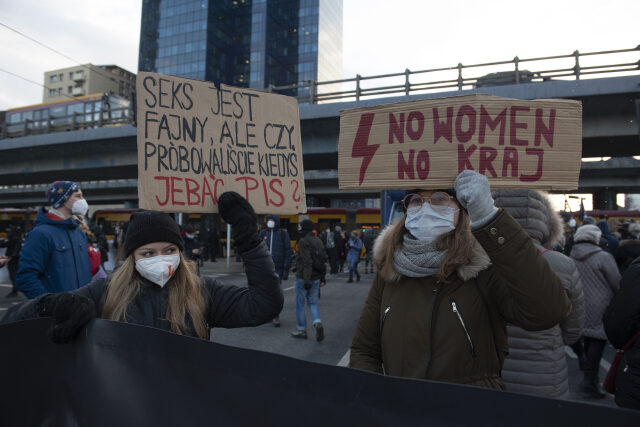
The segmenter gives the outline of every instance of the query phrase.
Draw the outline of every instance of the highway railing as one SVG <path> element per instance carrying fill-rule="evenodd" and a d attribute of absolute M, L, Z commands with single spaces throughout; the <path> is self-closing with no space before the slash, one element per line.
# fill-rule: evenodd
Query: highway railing
<path fill-rule="evenodd" d="M 402 72 L 369 76 L 357 75 L 353 78 L 327 81 L 309 81 L 282 86 L 271 86 L 266 90 L 297 97 L 299 103 L 313 104 L 331 102 L 348 101 L 389 96 L 406 96 L 419 93 L 471 89 L 480 87 L 561 80 L 575 80 L 635 74 L 640 70 L 640 45 L 633 48 L 582 53 L 578 51 L 569 54 L 544 57 L 524 58 L 516 57 L 509 60 L 467 65 L 460 63 L 455 66 L 418 70 L 406 69 Z M 131 108 L 114 108 L 100 113 L 75 113 L 71 115 L 12 123 L 0 123 L 0 139 L 30 135 L 134 123 L 135 118 Z"/>
<path fill-rule="evenodd" d="M 296 96 L 299 102 L 312 104 L 335 101 L 359 100 L 366 98 L 422 93 L 430 91 L 461 90 L 497 85 L 539 82 L 554 80 L 578 80 L 582 78 L 607 77 L 638 72 L 640 68 L 640 45 L 635 48 L 582 53 L 577 50 L 571 54 L 530 58 L 514 58 L 509 60 L 468 65 L 459 63 L 455 66 L 420 70 L 416 71 L 407 69 L 403 72 L 370 76 L 357 75 L 353 78 L 320 82 L 310 81 L 282 86 L 270 86 L 268 91 Z"/>

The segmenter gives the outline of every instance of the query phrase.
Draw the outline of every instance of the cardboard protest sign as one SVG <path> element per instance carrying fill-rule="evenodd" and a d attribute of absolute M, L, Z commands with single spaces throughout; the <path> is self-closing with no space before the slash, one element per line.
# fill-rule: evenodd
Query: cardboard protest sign
<path fill-rule="evenodd" d="M 424 100 L 341 111 L 339 146 L 339 188 L 344 189 L 400 189 L 417 188 L 430 189 L 451 188 L 457 174 L 463 170 L 470 169 L 486 175 L 494 188 L 577 189 L 581 163 L 582 135 L 582 106 L 580 102 L 569 100 L 539 100 L 527 101 L 484 95 L 464 96 Z"/>
<path fill-rule="evenodd" d="M 298 104 L 294 98 L 254 90 L 223 85 L 218 88 L 212 83 L 153 73 L 141 72 L 137 76 L 138 170 L 139 207 L 170 212 L 216 213 L 218 198 L 224 191 L 235 191 L 247 198 L 257 213 L 272 213 L 291 214 L 306 211 Z"/>

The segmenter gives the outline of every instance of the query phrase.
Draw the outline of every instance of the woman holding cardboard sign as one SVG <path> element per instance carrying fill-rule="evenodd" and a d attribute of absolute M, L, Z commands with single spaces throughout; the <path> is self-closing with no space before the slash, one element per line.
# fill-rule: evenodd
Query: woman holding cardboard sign
<path fill-rule="evenodd" d="M 364 308 L 351 346 L 350 367 L 369 370 L 395 376 L 427 379 L 501 389 L 505 388 L 500 374 L 507 347 L 506 323 L 512 323 L 530 331 L 550 328 L 570 312 L 570 303 L 559 280 L 526 233 L 508 213 L 495 207 L 487 178 L 473 171 L 463 171 L 456 179 L 453 190 L 426 191 L 418 190 L 410 191 L 404 200 L 405 216 L 382 233 L 374 245 L 374 261 L 378 270 Z"/>
<path fill-rule="evenodd" d="M 273 319 L 282 309 L 283 297 L 272 259 L 264 243 L 258 239 L 257 217 L 249 203 L 237 193 L 226 192 L 219 199 L 219 211 L 224 220 L 232 225 L 234 240 L 243 259 L 249 287 L 226 286 L 213 279 L 198 277 L 193 266 L 183 258 L 184 243 L 178 226 L 171 216 L 161 212 L 142 211 L 132 214 L 124 242 L 124 262 L 110 277 L 93 282 L 72 292 L 44 295 L 9 311 L 2 322 L 39 317 L 53 317 L 55 322 L 50 332 L 52 341 L 62 343 L 71 340 L 86 323 L 95 317 L 154 327 L 185 335 L 208 339 L 211 326 L 228 328 L 260 325 Z"/>

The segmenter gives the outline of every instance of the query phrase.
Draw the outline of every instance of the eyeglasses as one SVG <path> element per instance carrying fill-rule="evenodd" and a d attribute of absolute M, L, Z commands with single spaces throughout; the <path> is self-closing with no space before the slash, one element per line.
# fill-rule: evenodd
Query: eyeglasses
<path fill-rule="evenodd" d="M 403 200 L 403 205 L 407 211 L 418 209 L 425 203 L 429 203 L 434 210 L 441 211 L 447 208 L 453 208 L 451 201 L 455 197 L 443 192 L 435 192 L 429 197 L 425 197 L 418 193 L 408 194 Z"/>

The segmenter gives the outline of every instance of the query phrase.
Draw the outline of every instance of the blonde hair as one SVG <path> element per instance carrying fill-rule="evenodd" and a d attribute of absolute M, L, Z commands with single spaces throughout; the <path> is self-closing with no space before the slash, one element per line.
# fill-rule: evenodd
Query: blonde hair
<path fill-rule="evenodd" d="M 468 215 L 464 209 L 460 209 L 458 222 L 455 229 L 438 237 L 435 242 L 437 250 L 447 250 L 445 257 L 436 277 L 446 282 L 456 272 L 459 267 L 469 264 L 471 262 L 476 242 L 469 225 L 470 221 Z M 376 266 L 382 278 L 387 281 L 392 281 L 400 278 L 394 267 L 394 258 L 396 249 L 402 245 L 404 235 L 409 232 L 405 227 L 406 213 L 399 222 L 390 232 L 391 234 L 385 246 L 381 248 L 381 252 L 380 256 L 375 258 Z"/>
<path fill-rule="evenodd" d="M 186 334 L 188 327 L 186 321 L 186 314 L 190 318 L 198 338 L 208 339 L 208 330 L 205 318 L 205 304 L 200 281 L 192 264 L 183 257 L 180 251 L 180 265 L 166 285 L 169 293 L 166 320 L 171 324 L 171 331 L 180 334 Z M 113 274 L 108 283 L 105 302 L 102 315 L 106 319 L 127 322 L 126 311 L 128 307 L 140 293 L 141 279 L 135 268 L 135 260 L 134 255 L 130 254 Z"/>

